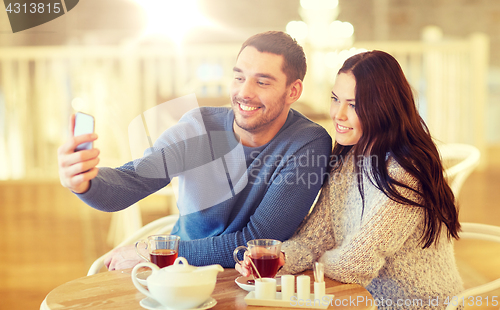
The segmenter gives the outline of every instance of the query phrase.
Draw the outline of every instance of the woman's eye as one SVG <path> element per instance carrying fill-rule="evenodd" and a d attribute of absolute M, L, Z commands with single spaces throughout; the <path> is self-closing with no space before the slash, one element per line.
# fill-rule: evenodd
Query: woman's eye
<path fill-rule="evenodd" d="M 338 98 L 336 97 L 331 97 L 332 102 L 338 102 Z"/>
<path fill-rule="evenodd" d="M 355 108 L 355 104 L 349 104 L 349 107 L 353 108 L 354 110 Z"/>

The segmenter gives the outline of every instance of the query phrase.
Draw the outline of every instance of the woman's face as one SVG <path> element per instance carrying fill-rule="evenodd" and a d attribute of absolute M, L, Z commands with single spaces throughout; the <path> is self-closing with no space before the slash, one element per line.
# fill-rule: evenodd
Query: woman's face
<path fill-rule="evenodd" d="M 358 142 L 362 135 L 362 131 L 361 124 L 357 115 L 355 108 L 356 101 L 355 94 L 356 81 L 354 75 L 350 72 L 348 73 L 340 73 L 337 77 L 332 90 L 332 98 L 330 111 L 330 115 L 333 121 L 336 132 L 335 138 L 338 143 L 344 146 L 354 145 Z"/>

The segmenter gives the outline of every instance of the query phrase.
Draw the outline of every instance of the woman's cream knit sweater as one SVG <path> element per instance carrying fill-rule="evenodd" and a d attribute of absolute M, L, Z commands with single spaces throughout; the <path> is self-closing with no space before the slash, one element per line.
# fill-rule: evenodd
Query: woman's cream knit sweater
<path fill-rule="evenodd" d="M 326 276 L 344 283 L 358 283 L 367 288 L 374 298 L 380 309 L 444 309 L 446 304 L 463 289 L 461 279 L 457 271 L 452 244 L 443 230 L 438 242 L 423 250 L 420 240 L 424 226 L 424 209 L 396 203 L 375 187 L 366 175 L 363 177 L 364 195 L 364 211 L 362 211 L 362 201 L 355 172 L 352 157 L 348 157 L 340 171 L 332 172 L 328 183 L 324 185 L 317 203 L 312 212 L 306 218 L 292 238 L 284 243 L 282 248 L 286 255 L 286 264 L 279 273 L 284 274 L 297 273 L 307 269 L 312 269 L 313 263 L 317 261 L 324 263 Z M 395 160 L 390 159 L 388 167 L 390 176 L 415 189 L 417 181 L 397 164 Z M 417 195 L 407 190 L 399 188 L 400 192 L 414 201 Z"/>

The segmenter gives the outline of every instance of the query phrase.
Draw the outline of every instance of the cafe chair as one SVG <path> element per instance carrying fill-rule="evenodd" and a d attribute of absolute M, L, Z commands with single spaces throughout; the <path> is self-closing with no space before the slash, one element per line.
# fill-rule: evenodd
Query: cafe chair
<path fill-rule="evenodd" d="M 138 241 L 145 238 L 150 235 L 157 234 L 165 234 L 169 233 L 180 216 L 177 214 L 173 214 L 156 220 L 142 227 L 130 235 L 117 245 L 116 245 L 114 249 L 120 247 L 133 244 Z M 104 265 L 104 259 L 111 251 L 108 252 L 94 261 L 89 270 L 87 276 L 93 275 L 99 272 Z"/>
<path fill-rule="evenodd" d="M 460 191 L 465 181 L 468 177 L 479 164 L 480 156 L 480 152 L 476 147 L 466 144 L 451 143 L 447 144 L 438 144 L 438 149 L 441 155 L 447 179 L 450 186 L 456 198 L 458 198 Z"/>
<path fill-rule="evenodd" d="M 500 227 L 496 226 L 477 223 L 469 223 L 465 222 L 461 224 L 462 230 L 459 234 L 461 239 L 470 239 L 490 241 L 500 243 Z M 446 310 L 453 310 L 457 309 L 459 305 L 463 304 L 467 305 L 469 301 L 469 297 L 483 294 L 500 288 L 500 278 L 487 283 L 467 289 L 460 293 L 455 300 L 457 302 L 450 302 L 446 308 Z"/>
<path fill-rule="evenodd" d="M 114 247 L 116 246 L 143 226 L 142 220 L 141 209 L 138 202 L 123 210 L 117 212 L 113 212 L 107 239 L 108 244 Z M 174 178 L 169 185 L 161 189 L 152 195 L 164 196 L 170 199 L 170 206 L 169 214 L 179 213 L 176 207 L 176 200 L 178 189 L 178 183 L 177 178 Z"/>

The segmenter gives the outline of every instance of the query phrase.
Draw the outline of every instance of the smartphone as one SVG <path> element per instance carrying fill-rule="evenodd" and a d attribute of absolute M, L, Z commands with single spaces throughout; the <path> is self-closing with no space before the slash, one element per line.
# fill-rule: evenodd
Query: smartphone
<path fill-rule="evenodd" d="M 80 136 L 78 135 L 93 133 L 94 131 L 94 116 L 81 112 L 77 112 L 75 116 L 74 136 Z M 75 151 L 88 150 L 93 148 L 93 142 L 87 142 L 79 145 L 75 148 Z"/>

